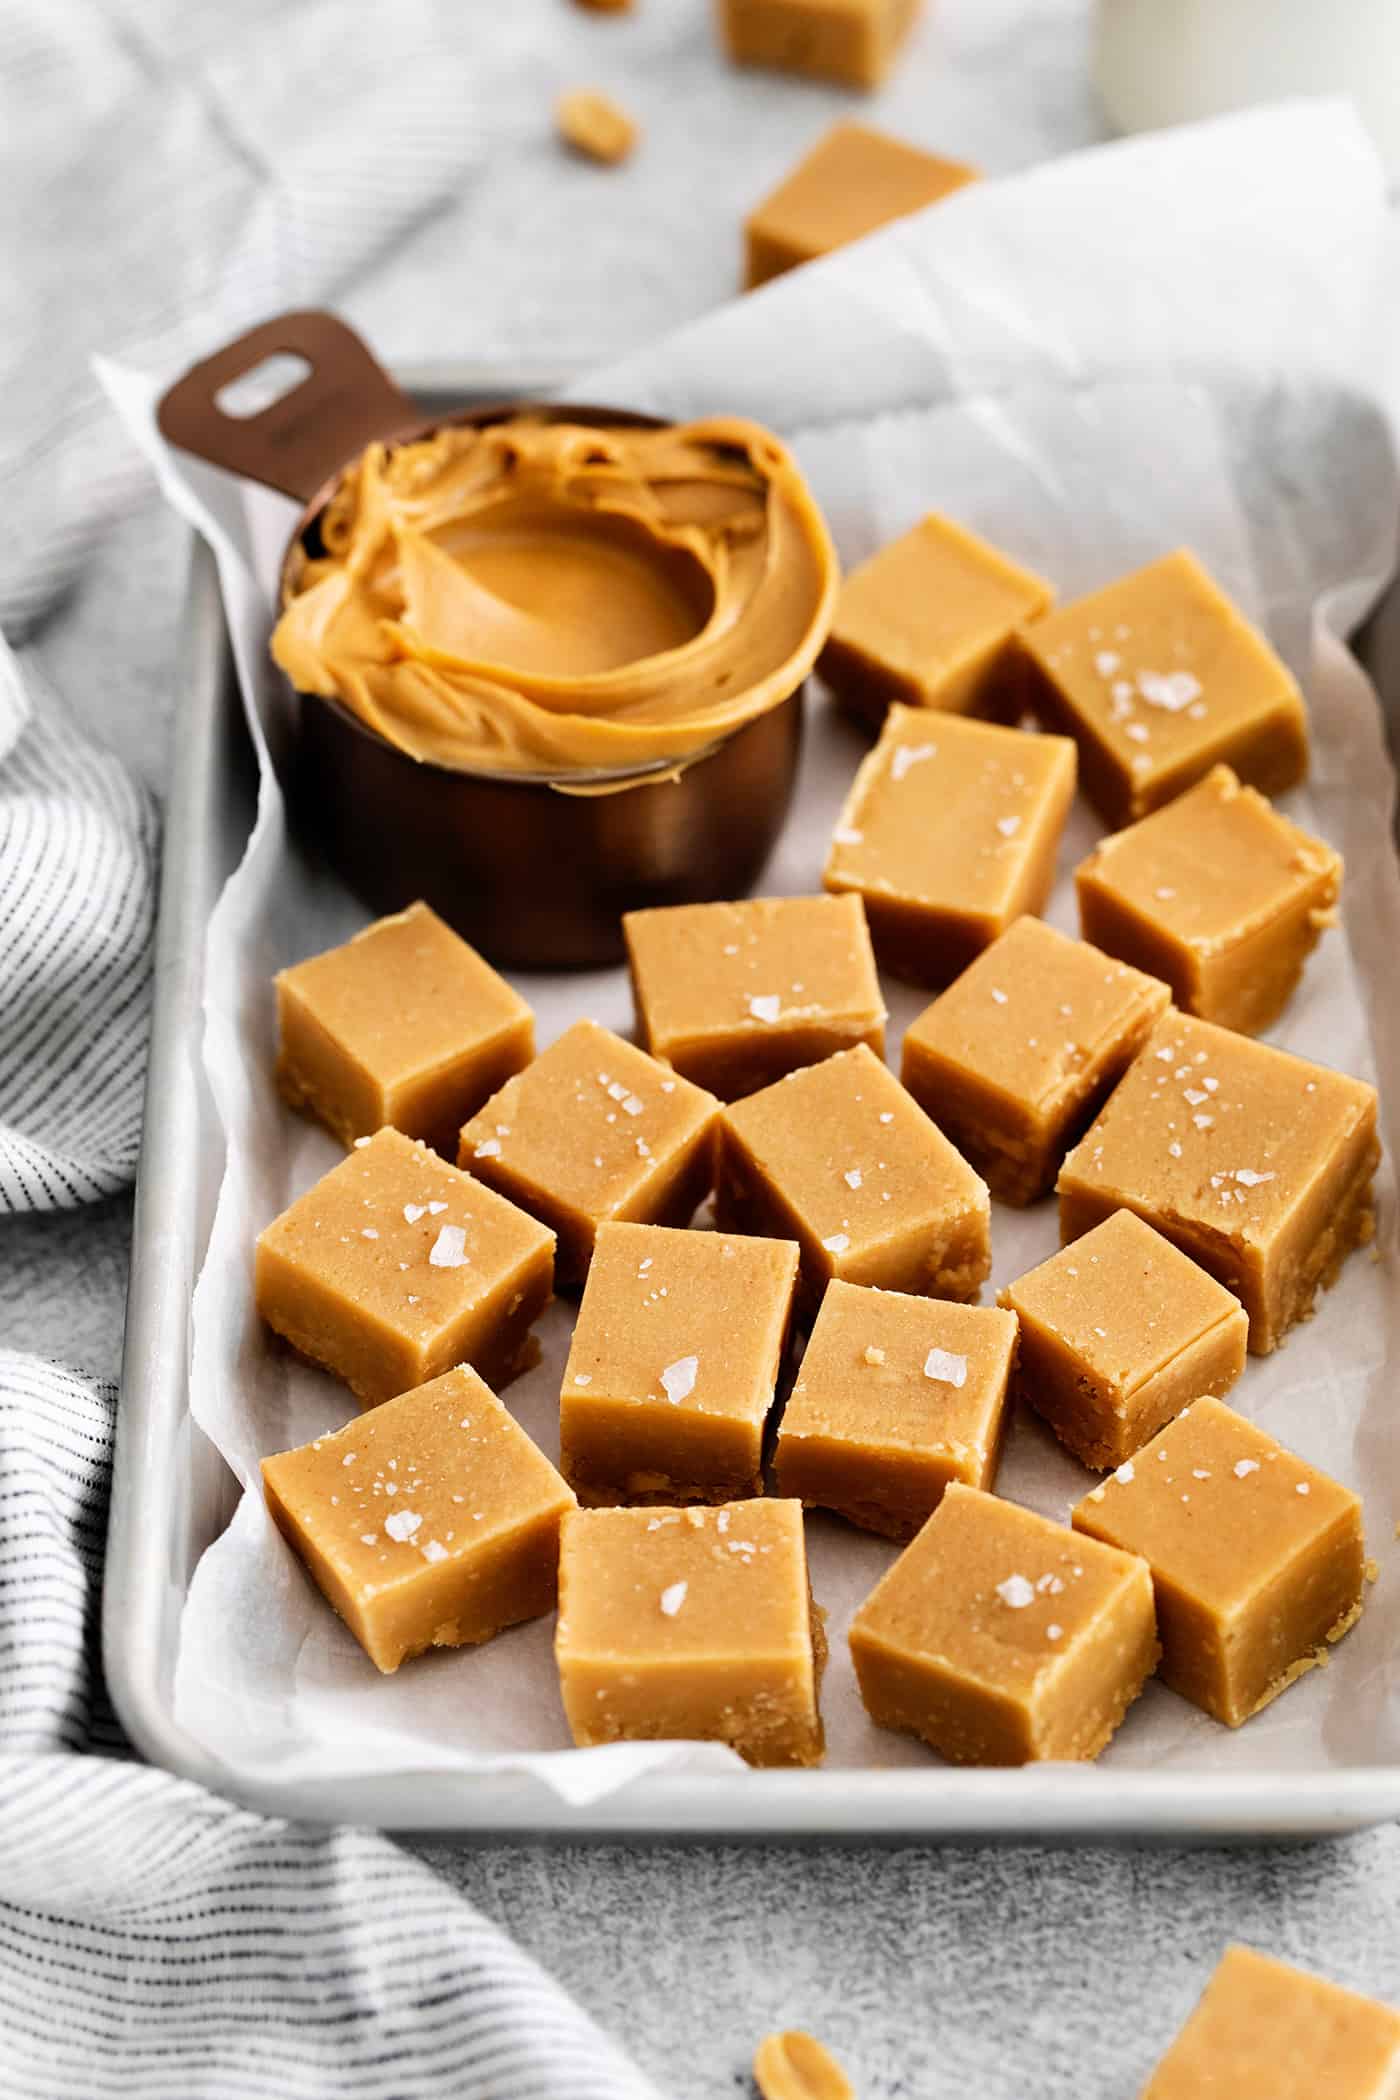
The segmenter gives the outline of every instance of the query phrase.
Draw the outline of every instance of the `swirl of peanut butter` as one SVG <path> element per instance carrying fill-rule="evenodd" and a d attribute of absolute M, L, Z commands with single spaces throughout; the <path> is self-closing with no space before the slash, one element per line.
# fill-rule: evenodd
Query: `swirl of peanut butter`
<path fill-rule="evenodd" d="M 733 417 L 651 428 L 589 418 L 591 411 L 526 410 L 485 426 L 449 426 L 420 441 L 371 445 L 342 476 L 319 522 L 323 552 L 298 549 L 288 566 L 271 652 L 298 690 L 336 698 L 378 734 L 417 759 L 456 768 L 553 777 L 682 760 L 790 695 L 811 667 L 830 625 L 839 572 L 825 523 L 790 453 L 761 426 Z"/>

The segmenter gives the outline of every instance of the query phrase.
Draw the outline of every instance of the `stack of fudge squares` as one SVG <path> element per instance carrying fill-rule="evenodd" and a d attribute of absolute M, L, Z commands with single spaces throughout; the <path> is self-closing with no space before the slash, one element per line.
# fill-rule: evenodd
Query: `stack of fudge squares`
<path fill-rule="evenodd" d="M 1306 714 L 1288 670 L 1188 553 L 1173 554 L 1058 611 L 1048 586 L 961 527 L 932 516 L 849 575 L 821 670 L 838 704 L 876 732 L 834 832 L 821 895 L 645 908 L 625 918 L 636 1041 L 581 1017 L 538 1055 L 523 999 L 422 904 L 279 976 L 281 1092 L 340 1138 L 347 1156 L 261 1234 L 256 1299 L 272 1329 L 347 1385 L 365 1411 L 341 1430 L 264 1462 L 267 1503 L 294 1551 L 380 1670 L 433 1647 L 472 1644 L 554 1609 L 561 1706 L 575 1741 L 714 1738 L 759 1765 L 819 1760 L 825 1625 L 808 1579 L 803 1512 L 818 1509 L 892 1542 L 890 1563 L 848 1630 L 868 1717 L 971 1765 L 1096 1757 L 1152 1674 L 1223 1725 L 1240 1726 L 1327 1654 L 1360 1612 L 1367 1567 L 1358 1497 L 1225 1402 L 1250 1353 L 1267 1358 L 1371 1234 L 1377 1115 L 1369 1085 L 1262 1043 L 1337 906 L 1342 863 L 1270 803 L 1306 771 Z M 1088 1471 L 1067 1524 L 995 1493 L 1002 1442 L 1014 1406 L 1029 1407 Z M 533 1444 L 497 1395 L 535 1356 L 532 1328 L 556 1287 L 579 1298 L 559 1399 L 559 1466 Z M 1061 1250 L 980 1305 L 991 1266 L 992 1201 L 1026 1207 L 1058 1192 Z M 1076 869 L 1081 939 L 1041 919 L 1076 786 L 1113 829 Z M 878 967 L 934 992 L 889 1069 Z"/>

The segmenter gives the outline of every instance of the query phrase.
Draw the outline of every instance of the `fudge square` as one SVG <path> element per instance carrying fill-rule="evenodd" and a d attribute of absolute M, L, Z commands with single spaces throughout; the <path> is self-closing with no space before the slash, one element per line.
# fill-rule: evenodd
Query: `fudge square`
<path fill-rule="evenodd" d="M 561 1470 L 585 1503 L 725 1501 L 762 1492 L 762 1444 L 789 1327 L 798 1266 L 795 1243 L 609 1221 L 599 1231 L 563 1378 L 560 1402 Z"/>
<path fill-rule="evenodd" d="M 825 895 L 666 907 L 631 912 L 623 917 L 640 1039 L 651 1054 L 723 1100 L 738 1098 L 775 1081 L 787 1072 L 863 1042 L 883 1055 L 885 1010 L 860 897 Z"/>
<path fill-rule="evenodd" d="M 1313 1306 L 1317 1292 L 1333 1284 L 1348 1253 L 1370 1239 L 1373 1230 L 1372 1181 L 1378 1158 L 1376 1092 L 1365 1083 L 1174 1010 L 1163 1017 L 1090 1130 L 1066 1159 L 1058 1180 L 1062 1240 L 1069 1243 L 1119 1207 L 1135 1210 L 1236 1295 L 1250 1317 L 1250 1351 L 1267 1355 Z"/>
<path fill-rule="evenodd" d="M 561 1532 L 560 1603 L 556 1650 L 564 1709 L 575 1741 L 580 1747 L 621 1740 L 714 1740 L 727 1743 L 753 1766 L 819 1763 L 825 1746 L 817 1699 L 827 1650 L 821 1617 L 810 1595 L 801 1504 L 787 1500 L 752 1500 L 717 1508 L 576 1510 L 567 1513 Z"/>
<path fill-rule="evenodd" d="M 1242 1946 L 1228 1947 L 1194 2013 L 1143 2089 L 1141 2100 L 1362 2100 L 1389 2100 L 1400 2088 L 1400 2015 L 1383 2005 Z"/>
<path fill-rule="evenodd" d="M 1028 1204 L 1048 1190 L 1070 1143 L 1082 1132 L 1171 1002 L 1166 985 L 1028 916 L 994 941 L 914 1022 L 904 1036 L 902 1082 L 988 1182 L 994 1195 L 1013 1204 Z"/>
<path fill-rule="evenodd" d="M 1205 1394 L 1223 1396 L 1244 1370 L 1249 1318 L 1231 1293 L 1130 1210 L 1121 1210 L 999 1293 L 999 1303 L 1018 1315 L 1021 1337 L 1015 1389 L 1086 1466 L 1102 1469 L 1117 1467 L 1191 1402 Z"/>
<path fill-rule="evenodd" d="M 388 1124 L 452 1158 L 462 1122 L 534 1054 L 534 1022 L 530 1008 L 499 975 L 425 904 L 417 903 L 362 930 L 347 943 L 277 973 L 276 982 L 279 1035 L 277 1080 L 290 1106 L 313 1114 L 347 1146 Z"/>
<path fill-rule="evenodd" d="M 1020 916 L 1042 910 L 1052 887 L 1059 842 L 1075 789 L 1075 747 L 1068 738 L 1046 736 L 895 704 L 889 710 L 879 741 L 859 768 L 836 831 L 822 880 L 829 891 L 862 894 L 876 954 L 893 973 L 919 983 L 944 985 Z"/>
<path fill-rule="evenodd" d="M 724 49 L 733 63 L 774 67 L 856 88 L 873 89 L 883 81 L 921 10 L 923 0 L 716 0 L 718 27 Z"/>
<path fill-rule="evenodd" d="M 747 288 L 751 288 L 863 236 L 898 217 L 922 209 L 977 179 L 975 169 L 939 157 L 849 120 L 831 128 L 745 222 Z"/>
<path fill-rule="evenodd" d="M 343 1379 L 365 1407 L 379 1404 L 466 1360 L 497 1387 L 524 1368 L 534 1349 L 530 1329 L 552 1296 L 554 1236 L 538 1221 L 447 1163 L 423 1143 L 386 1128 L 356 1148 L 262 1232 L 255 1248 L 255 1296 L 261 1317 L 302 1355 Z"/>
<path fill-rule="evenodd" d="M 832 631 L 817 665 L 822 678 L 850 712 L 877 728 L 891 703 L 1011 720 L 1020 712 L 1024 680 L 1013 638 L 1017 627 L 1047 610 L 1054 598 L 1051 586 L 951 519 L 932 513 L 904 535 L 883 547 L 849 574 L 842 585 Z"/>
<path fill-rule="evenodd" d="M 973 1307 L 834 1282 L 824 1296 L 781 1422 L 773 1467 L 778 1492 L 836 1512 L 862 1528 L 905 1542 L 913 1537 L 954 1479 L 978 1488 L 990 1488 L 1000 1452 L 1017 1332 L 1015 1315 L 992 1308 Z"/>
<path fill-rule="evenodd" d="M 719 1105 L 713 1098 L 629 1043 L 589 1020 L 581 1020 L 501 1089 L 461 1131 L 459 1165 L 549 1225 L 557 1235 L 559 1281 L 579 1282 L 587 1271 L 598 1226 L 607 1219 L 684 1225 L 711 1188 L 713 1168 L 713 1132 Z"/>
<path fill-rule="evenodd" d="M 1157 808 L 1202 778 L 1218 762 L 1228 763 L 1243 780 L 1270 795 L 1280 794 L 1306 776 L 1309 738 L 1302 697 L 1288 669 L 1188 551 L 1179 550 L 1035 623 L 1021 634 L 1031 708 L 1047 726 L 1076 737 L 1084 791 L 1109 823 L 1119 827 Z"/>
<path fill-rule="evenodd" d="M 990 1270 L 990 1205 L 986 1185 L 867 1047 L 861 1046 L 787 1076 L 765 1091 L 727 1107 L 720 1120 L 715 1213 L 720 1229 L 796 1240 L 801 1251 L 799 1310 L 809 1314 L 833 1277 L 933 1297 L 973 1300 Z"/>
<path fill-rule="evenodd" d="M 851 1626 L 850 1644 L 862 1698 L 876 1725 L 917 1735 L 953 1763 L 1015 1765 L 1041 1760 L 1089 1760 L 1105 1747 L 1154 1667 L 1158 1656 L 1151 1577 L 1144 1560 L 1096 1543 L 1019 1506 L 954 1481 L 929 1520 L 864 1603 Z"/>
<path fill-rule="evenodd" d="M 1167 981 L 1178 1008 L 1251 1034 L 1263 1031 L 1284 1011 L 1321 932 L 1334 923 L 1344 864 L 1329 846 L 1285 820 L 1257 790 L 1243 786 L 1230 768 L 1222 765 L 1166 806 L 1100 843 L 1075 872 L 1082 932 L 1107 951 Z"/>
<path fill-rule="evenodd" d="M 1071 1517 L 1075 1530 L 1140 1556 L 1152 1567 L 1162 1648 L 1161 1676 L 1174 1690 L 1232 1728 L 1241 1725 L 1326 1655 L 1327 1644 L 1339 1640 L 1361 1614 L 1365 1556 L 1360 1503 L 1354 1494 L 1298 1458 L 1218 1399 L 1203 1396 L 1077 1505 Z"/>
<path fill-rule="evenodd" d="M 503 1629 L 554 1609 L 560 1520 L 574 1499 L 559 1475 L 476 1373 L 465 1365 L 382 1404 L 338 1432 L 263 1461 L 262 1472 L 270 1513 L 311 1576 L 378 1669 L 392 1673 L 404 1659 L 431 1648 L 482 1643 Z"/>

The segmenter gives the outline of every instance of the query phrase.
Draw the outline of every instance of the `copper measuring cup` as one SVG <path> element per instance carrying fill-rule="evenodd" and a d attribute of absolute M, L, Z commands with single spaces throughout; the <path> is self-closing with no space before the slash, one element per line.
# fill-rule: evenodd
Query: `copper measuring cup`
<path fill-rule="evenodd" d="M 494 962 L 524 968 L 587 967 L 622 958 L 621 914 L 636 907 L 737 897 L 750 891 L 772 849 L 790 804 L 801 740 L 802 684 L 784 700 L 692 756 L 622 773 L 510 777 L 420 762 L 382 739 L 334 699 L 300 692 L 289 799 L 294 825 L 374 912 L 394 911 L 421 897 Z M 420 438 L 449 425 L 488 425 L 522 410 L 614 426 L 657 427 L 660 419 L 621 410 L 514 400 L 427 420 L 348 326 L 329 313 L 308 310 L 278 316 L 251 329 L 187 372 L 160 400 L 156 418 L 166 440 L 210 463 L 273 488 L 305 505 L 284 552 L 282 572 L 310 534 L 344 470 L 372 440 Z M 269 406 L 244 419 L 219 407 L 219 392 L 272 357 L 287 353 L 306 361 L 310 373 Z M 562 787 L 622 781 L 604 794 L 567 793 Z"/>

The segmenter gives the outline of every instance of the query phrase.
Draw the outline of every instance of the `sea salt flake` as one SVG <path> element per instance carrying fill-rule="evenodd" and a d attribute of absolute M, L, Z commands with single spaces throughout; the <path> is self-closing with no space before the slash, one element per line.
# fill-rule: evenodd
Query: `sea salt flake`
<path fill-rule="evenodd" d="M 1173 1140 L 1168 1147 L 1169 1156 L 1178 1159 L 1182 1158 L 1182 1147 L 1178 1141 Z"/>
<path fill-rule="evenodd" d="M 454 1225 L 446 1225 L 441 1228 L 429 1255 L 430 1265 L 440 1268 L 451 1269 L 466 1265 L 468 1258 L 465 1249 L 465 1228 Z"/>
<path fill-rule="evenodd" d="M 403 1205 L 403 1215 L 407 1223 L 414 1224 L 424 1215 L 426 1206 L 413 1204 Z"/>
<path fill-rule="evenodd" d="M 438 1541 L 434 1539 L 429 1541 L 421 1548 L 424 1558 L 429 1562 L 435 1564 L 444 1561 L 448 1556 L 446 1548 Z"/>
<path fill-rule="evenodd" d="M 844 1233 L 836 1233 L 825 1238 L 821 1243 L 824 1249 L 839 1256 L 847 1251 L 850 1245 L 850 1240 L 848 1235 Z"/>
<path fill-rule="evenodd" d="M 360 1541 L 368 1547 L 374 1547 L 378 1542 L 378 1534 L 373 1532 L 360 1535 Z"/>
<path fill-rule="evenodd" d="M 634 1117 L 643 1113 L 644 1103 L 641 1098 L 634 1094 L 629 1093 L 622 1100 L 620 1104 L 624 1113 Z"/>
<path fill-rule="evenodd" d="M 372 1142 L 370 1134 L 356 1138 L 354 1142 L 355 1149 L 362 1149 L 368 1146 Z"/>
<path fill-rule="evenodd" d="M 397 1542 L 404 1543 L 411 1541 L 423 1522 L 421 1515 L 410 1510 L 404 1509 L 392 1512 L 385 1520 L 384 1527 L 385 1533 Z"/>
<path fill-rule="evenodd" d="M 430 1201 L 427 1206 L 428 1214 L 434 1216 L 441 1214 L 448 1207 L 446 1201 Z"/>
<path fill-rule="evenodd" d="M 846 1171 L 843 1177 L 847 1185 L 853 1190 L 857 1190 L 862 1186 L 863 1180 L 862 1171 L 858 1168 L 853 1168 Z"/>
<path fill-rule="evenodd" d="M 1124 1485 L 1131 1484 L 1135 1477 L 1135 1468 L 1133 1462 L 1130 1460 L 1125 1462 L 1116 1469 L 1114 1476 L 1115 1480 Z"/>
<path fill-rule="evenodd" d="M 573 1376 L 573 1384 L 577 1386 L 585 1387 L 591 1384 L 591 1378 L 592 1374 L 584 1373 L 578 1373 Z"/>
<path fill-rule="evenodd" d="M 878 1120 L 882 1125 L 886 1125 L 892 1122 L 893 1118 L 893 1112 L 889 1111 L 879 1113 Z"/>
<path fill-rule="evenodd" d="M 1185 1088 L 1183 1096 L 1186 1102 L 1193 1106 L 1197 1106 L 1206 1101 L 1207 1095 L 1204 1091 L 1193 1088 Z"/>
<path fill-rule="evenodd" d="M 833 835 L 834 843 L 841 845 L 857 845 L 863 842 L 864 836 L 863 831 L 848 825 L 838 825 Z"/>
<path fill-rule="evenodd" d="M 781 1000 L 778 994 L 765 994 L 750 997 L 748 1001 L 749 1012 L 756 1019 L 768 1024 L 776 1023 L 781 1013 Z"/>
<path fill-rule="evenodd" d="M 929 1351 L 924 1364 L 924 1375 L 931 1380 L 949 1385 L 957 1389 L 962 1389 L 966 1381 L 968 1361 L 966 1355 L 957 1354 L 935 1347 Z"/>
<path fill-rule="evenodd" d="M 1154 896 L 1161 901 L 1169 901 L 1175 898 L 1177 892 L 1172 886 L 1158 886 L 1154 891 Z M 1169 1053 L 1159 1052 L 1158 1055 L 1165 1055 Z"/>
<path fill-rule="evenodd" d="M 1214 1120 L 1212 1116 L 1202 1113 L 1195 1113 L 1191 1119 L 1196 1129 L 1205 1130 L 1213 1127 Z"/>
<path fill-rule="evenodd" d="M 484 1140 L 476 1146 L 474 1157 L 481 1158 L 500 1157 L 502 1150 L 501 1141 L 497 1138 L 493 1137 Z"/>
<path fill-rule="evenodd" d="M 897 783 L 902 781 L 913 766 L 936 756 L 936 744 L 930 743 L 914 745 L 901 745 L 895 749 L 891 763 L 891 779 Z"/>
<path fill-rule="evenodd" d="M 698 1370 L 698 1358 L 694 1355 L 688 1355 L 673 1362 L 661 1371 L 660 1381 L 670 1404 L 679 1404 L 691 1394 L 695 1386 Z"/>
<path fill-rule="evenodd" d="M 1310 1484 L 1305 1481 L 1296 1483 L 1295 1487 L 1295 1491 L 1298 1495 L 1307 1496 L 1310 1492 Z"/>
<path fill-rule="evenodd" d="M 1255 1472 L 1259 1471 L 1259 1462 L 1246 1458 L 1237 1461 L 1233 1468 L 1235 1476 L 1242 1479 Z"/>
<path fill-rule="evenodd" d="M 1143 671 L 1137 675 L 1137 686 L 1142 699 L 1150 705 L 1170 713 L 1181 712 L 1200 697 L 1202 689 L 1199 681 L 1190 672 L 1178 671 L 1165 674 Z"/>
<path fill-rule="evenodd" d="M 676 1616 L 684 1605 L 688 1591 L 688 1583 L 684 1580 L 679 1580 L 662 1591 L 659 1602 L 662 1613 L 670 1618 Z"/>
<path fill-rule="evenodd" d="M 996 1592 L 1007 1606 L 1013 1609 L 1023 1609 L 1034 1601 L 1035 1591 L 1031 1583 L 1022 1575 L 1014 1573 L 996 1586 Z"/>
<path fill-rule="evenodd" d="M 1118 671 L 1121 659 L 1117 652 L 1102 649 L 1096 655 L 1094 661 L 1096 670 L 1101 677 L 1110 678 Z"/>
<path fill-rule="evenodd" d="M 1124 735 L 1134 742 L 1143 743 L 1147 742 L 1149 738 L 1149 731 L 1146 725 L 1139 722 L 1134 721 L 1125 724 Z"/>
<path fill-rule="evenodd" d="M 1046 1626 L 1046 1639 L 1052 1642 L 1058 1641 L 1062 1637 L 1063 1627 L 1057 1623 L 1052 1623 Z"/>
<path fill-rule="evenodd" d="M 996 987 L 991 987 L 991 996 L 994 1002 L 1000 1005 L 1005 1005 L 1008 1001 L 1008 996 L 1003 989 Z"/>
<path fill-rule="evenodd" d="M 1276 1175 L 1272 1172 L 1261 1173 L 1247 1167 L 1235 1171 L 1234 1178 L 1237 1183 L 1246 1188 L 1253 1188 L 1272 1181 Z"/>
<path fill-rule="evenodd" d="M 376 1228 L 370 1227 L 361 1228 L 361 1236 L 368 1240 L 377 1241 L 380 1236 L 379 1232 Z"/>
<path fill-rule="evenodd" d="M 1015 836 L 1021 825 L 1021 818 L 1017 816 L 1008 816 L 997 820 L 996 828 L 1002 836 L 1009 839 Z"/>

